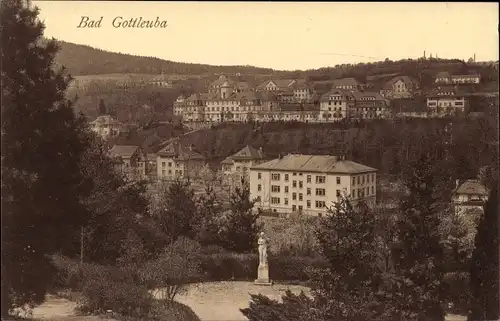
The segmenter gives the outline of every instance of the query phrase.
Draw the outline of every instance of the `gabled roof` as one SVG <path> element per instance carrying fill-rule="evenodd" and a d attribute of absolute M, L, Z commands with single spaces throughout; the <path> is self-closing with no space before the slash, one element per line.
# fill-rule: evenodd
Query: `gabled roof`
<path fill-rule="evenodd" d="M 363 92 L 355 91 L 351 93 L 355 100 L 362 100 L 368 98 L 373 98 L 378 101 L 382 100 L 386 100 L 381 96 L 381 94 L 377 92 Z"/>
<path fill-rule="evenodd" d="M 460 185 L 458 187 L 454 192 L 455 195 L 475 195 L 488 196 L 488 191 L 479 181 L 474 179 L 469 179 L 471 180 L 467 180 Z"/>
<path fill-rule="evenodd" d="M 338 95 L 342 97 L 342 99 L 347 99 L 351 97 L 353 97 L 353 95 L 351 91 L 349 91 L 341 89 L 333 88 L 325 94 L 321 96 L 321 101 L 329 101 L 329 97 L 331 96 Z"/>
<path fill-rule="evenodd" d="M 354 78 L 350 77 L 349 78 L 335 79 L 333 81 L 333 86 L 334 88 L 338 86 L 351 86 L 355 87 L 359 86 L 359 82 Z"/>
<path fill-rule="evenodd" d="M 235 161 L 242 160 L 260 160 L 264 159 L 265 155 L 263 153 L 261 149 L 256 149 L 250 145 L 246 145 L 245 147 L 236 153 L 226 158 L 222 163 L 223 164 L 232 164 L 234 160 Z"/>
<path fill-rule="evenodd" d="M 120 157 L 129 158 L 133 156 L 138 150 L 139 148 L 138 146 L 126 145 L 114 145 L 109 152 L 110 155 L 116 157 Z"/>
<path fill-rule="evenodd" d="M 218 86 L 222 86 L 225 82 L 228 82 L 230 84 L 234 84 L 234 81 L 228 77 L 224 75 L 220 75 L 219 78 L 210 84 L 210 87 Z"/>
<path fill-rule="evenodd" d="M 447 72 L 438 72 L 435 77 L 436 78 L 450 78 L 450 74 Z"/>
<path fill-rule="evenodd" d="M 415 79 L 411 77 L 407 76 L 397 76 L 388 81 L 384 86 L 384 89 L 389 90 L 391 90 L 396 82 L 400 80 L 405 84 L 407 88 L 411 90 L 413 89 L 417 89 L 418 85 L 418 81 Z"/>
<path fill-rule="evenodd" d="M 325 155 L 304 155 L 290 154 L 282 158 L 278 158 L 265 163 L 254 166 L 250 169 L 255 170 L 272 170 L 287 171 L 310 172 L 314 172 L 338 174 L 349 174 L 369 172 L 377 171 L 376 169 L 347 160 L 339 160 L 339 158 L 335 156 Z"/>
<path fill-rule="evenodd" d="M 456 86 L 440 86 L 430 91 L 427 95 L 427 97 L 446 97 L 463 96 L 464 94 L 465 93 Z"/>
<path fill-rule="evenodd" d="M 257 87 L 260 89 L 262 89 L 272 82 L 273 83 L 281 90 L 281 89 L 285 89 L 293 85 L 296 81 L 297 80 L 291 79 L 274 79 L 272 80 L 268 80 L 262 83 Z"/>
<path fill-rule="evenodd" d="M 204 156 L 198 153 L 193 150 L 182 145 L 178 139 L 175 139 L 165 147 L 160 150 L 157 155 L 161 157 L 169 157 L 180 160 L 184 161 L 191 160 L 204 160 L 205 158 Z"/>

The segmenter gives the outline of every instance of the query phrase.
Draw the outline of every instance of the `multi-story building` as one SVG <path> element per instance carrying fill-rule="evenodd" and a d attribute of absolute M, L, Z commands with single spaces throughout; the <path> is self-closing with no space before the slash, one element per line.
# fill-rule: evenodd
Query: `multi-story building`
<path fill-rule="evenodd" d="M 397 76 L 392 79 L 385 84 L 383 90 L 381 91 L 381 95 L 386 98 L 391 99 L 401 99 L 410 98 L 414 97 L 417 92 L 418 92 L 420 88 L 419 84 L 417 80 L 411 77 L 407 76 Z"/>
<path fill-rule="evenodd" d="M 232 93 L 228 96 L 219 97 L 214 95 L 206 100 L 206 105 L 204 108 L 204 116 L 205 120 L 213 122 L 232 121 L 243 122 L 258 118 L 260 113 L 264 111 L 264 107 L 260 98 L 253 92 L 242 92 L 240 93 Z"/>
<path fill-rule="evenodd" d="M 183 146 L 178 139 L 175 139 L 157 153 L 157 178 L 160 180 L 173 180 L 179 178 L 192 178 L 196 179 L 198 177 L 201 170 L 205 164 L 205 157 L 194 150 L 192 146 L 188 147 Z"/>
<path fill-rule="evenodd" d="M 225 75 L 220 75 L 218 79 L 213 82 L 209 86 L 208 93 L 211 94 L 219 95 L 223 97 L 225 91 L 238 92 L 252 91 L 251 86 L 247 82 L 237 81 Z"/>
<path fill-rule="evenodd" d="M 332 89 L 342 89 L 352 91 L 361 89 L 361 84 L 354 78 L 343 78 L 341 79 L 337 79 L 333 80 Z"/>
<path fill-rule="evenodd" d="M 110 149 L 108 154 L 113 161 L 116 171 L 124 175 L 130 179 L 139 179 L 145 172 L 144 164 L 140 165 L 141 154 L 142 154 L 141 150 L 138 146 L 124 145 L 115 145 Z"/>
<path fill-rule="evenodd" d="M 340 121 L 349 117 L 349 110 L 353 107 L 355 102 L 352 93 L 341 89 L 333 89 L 322 96 L 320 101 L 320 105 L 319 120 L 326 122 L 333 122 Z"/>
<path fill-rule="evenodd" d="M 296 84 L 297 81 L 293 79 L 276 79 L 274 80 L 269 80 L 264 82 L 257 87 L 257 90 L 262 91 L 286 91 L 292 89 L 293 89 L 292 85 Z"/>
<path fill-rule="evenodd" d="M 186 104 L 186 98 L 184 95 L 180 95 L 173 104 L 173 110 L 174 116 L 183 117 L 184 115 Z"/>
<path fill-rule="evenodd" d="M 454 115 L 458 112 L 462 113 L 467 112 L 468 106 L 468 100 L 464 93 L 462 93 L 455 87 L 451 86 L 447 86 L 438 88 L 430 92 L 427 96 L 427 107 L 429 111 L 433 116 L 437 116 Z"/>
<path fill-rule="evenodd" d="M 90 126 L 91 130 L 97 133 L 102 139 L 106 140 L 112 137 L 115 137 L 125 130 L 125 126 L 121 123 L 109 115 L 104 115 L 97 117 L 94 121 L 90 122 Z"/>
<path fill-rule="evenodd" d="M 184 119 L 187 121 L 204 121 L 204 111 L 207 98 L 207 94 L 199 94 L 195 93 L 186 99 L 184 110 L 182 117 Z"/>
<path fill-rule="evenodd" d="M 378 119 L 385 118 L 389 117 L 389 110 L 388 105 L 385 99 L 379 93 L 373 92 L 353 92 L 352 95 L 354 99 L 354 105 L 351 105 L 349 112 L 349 117 L 353 119 Z"/>
<path fill-rule="evenodd" d="M 435 77 L 435 84 L 453 85 L 466 84 L 479 84 L 481 80 L 481 76 L 478 74 L 455 75 L 450 75 L 449 73 L 445 72 L 439 72 Z"/>
<path fill-rule="evenodd" d="M 293 95 L 295 99 L 295 101 L 300 102 L 307 102 L 311 101 L 312 98 L 314 93 L 312 88 L 311 87 L 304 83 L 302 84 L 297 84 L 293 85 Z"/>
<path fill-rule="evenodd" d="M 236 153 L 228 157 L 221 162 L 222 170 L 225 175 L 232 175 L 237 174 L 244 177 L 248 180 L 249 169 L 253 166 L 258 165 L 265 162 L 265 156 L 262 151 L 262 148 L 256 149 L 249 145 L 248 145 Z"/>
<path fill-rule="evenodd" d="M 376 192 L 377 170 L 373 168 L 347 160 L 342 157 L 319 155 L 290 155 L 272 160 L 250 168 L 250 193 L 252 199 L 256 199 L 255 208 L 282 213 L 301 212 L 311 215 L 323 215 L 333 203 L 338 201 L 344 196 L 350 198 L 354 204 L 360 201 L 365 201 L 370 207 L 376 203 Z"/>
<path fill-rule="evenodd" d="M 471 209 L 478 209 L 482 210 L 484 205 L 488 198 L 488 191 L 479 181 L 474 179 L 471 179 L 461 183 L 457 180 L 455 189 L 453 192 L 453 203 L 456 215 L 460 215 L 465 213 Z"/>

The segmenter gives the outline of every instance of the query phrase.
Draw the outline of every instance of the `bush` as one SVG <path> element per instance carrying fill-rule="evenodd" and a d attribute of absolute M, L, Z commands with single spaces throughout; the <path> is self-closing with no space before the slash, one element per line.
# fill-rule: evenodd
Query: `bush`
<path fill-rule="evenodd" d="M 258 258 L 258 254 L 238 254 L 226 252 L 204 256 L 201 266 L 205 274 L 205 281 L 238 280 L 252 281 L 257 278 Z M 311 268 L 325 267 L 326 262 L 320 258 L 304 257 L 285 255 L 270 255 L 269 260 L 270 278 L 276 281 L 304 281 L 309 279 L 307 271 Z"/>
<path fill-rule="evenodd" d="M 469 273 L 465 272 L 452 272 L 450 273 L 446 273 L 443 280 L 446 286 L 446 295 L 445 295 L 448 304 L 452 304 L 448 308 L 447 312 L 449 313 L 465 315 L 467 314 L 469 308 L 469 304 L 471 296 L 469 286 Z"/>

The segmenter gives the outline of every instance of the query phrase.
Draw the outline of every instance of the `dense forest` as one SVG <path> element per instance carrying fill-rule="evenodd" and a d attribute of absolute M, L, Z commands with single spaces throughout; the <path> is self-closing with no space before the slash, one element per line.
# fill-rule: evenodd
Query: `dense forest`
<path fill-rule="evenodd" d="M 456 161 L 450 170 L 462 179 L 476 177 L 481 166 L 488 166 L 497 163 L 498 135 L 497 128 L 498 112 L 495 117 L 480 119 L 424 119 L 389 121 L 384 120 L 353 124 L 322 124 L 280 123 L 221 125 L 209 130 L 203 130 L 184 136 L 184 144 L 192 144 L 208 158 L 222 158 L 231 155 L 248 144 L 257 148 L 262 147 L 265 154 L 271 158 L 290 153 L 315 154 L 341 154 L 352 160 L 379 169 L 383 174 L 398 175 L 401 171 L 401 167 L 423 148 L 423 137 L 428 136 L 442 144 L 448 144 L 448 156 Z M 445 158 L 447 155 L 434 155 L 440 159 Z"/>
<path fill-rule="evenodd" d="M 250 73 L 267 74 L 274 71 L 271 69 L 261 68 L 249 66 L 217 66 L 177 62 L 165 60 L 153 57 L 144 57 L 127 54 L 115 53 L 90 47 L 86 45 L 80 45 L 62 41 L 57 41 L 61 49 L 58 53 L 56 59 L 56 64 L 65 66 L 72 75 L 79 75 L 129 73 L 156 74 L 194 74 L 217 73 Z"/>

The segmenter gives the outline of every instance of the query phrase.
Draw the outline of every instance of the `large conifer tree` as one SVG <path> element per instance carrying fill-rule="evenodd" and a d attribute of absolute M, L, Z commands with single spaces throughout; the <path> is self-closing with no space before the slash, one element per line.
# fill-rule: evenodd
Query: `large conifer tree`
<path fill-rule="evenodd" d="M 45 255 L 58 251 L 73 253 L 78 251 L 78 237 L 74 236 L 83 222 L 85 212 L 80 202 L 83 189 L 79 158 L 86 146 L 81 118 L 76 118 L 70 103 L 64 96 L 70 78 L 62 71 L 54 71 L 53 64 L 58 48 L 55 42 L 42 39 L 44 25 L 38 19 L 38 9 L 32 7 L 29 1 L 15 0 L 6 0 L 1 2 L 0 20 L 2 37 L 2 105 L 1 109 L 2 137 L 2 314 L 6 314 L 10 308 L 28 303 L 36 304 L 43 301 L 45 292 L 51 281 L 51 267 Z"/>
<path fill-rule="evenodd" d="M 472 297 L 470 311 L 468 318 L 469 321 L 490 320 L 496 320 L 500 317 L 499 312 L 499 277 L 498 273 L 499 265 L 498 222 L 499 218 L 498 195 L 498 190 L 496 186 L 491 191 L 489 198 L 485 206 L 485 210 L 479 225 L 475 240 L 475 248 L 472 255 L 470 277 L 470 286 Z"/>
<path fill-rule="evenodd" d="M 394 245 L 392 258 L 394 263 L 396 276 L 401 282 L 395 293 L 395 303 L 399 311 L 408 319 L 422 321 L 440 321 L 444 320 L 443 298 L 444 294 L 443 279 L 444 274 L 443 267 L 443 250 L 441 246 L 438 226 L 440 221 L 438 216 L 437 201 L 438 194 L 435 187 L 433 164 L 427 153 L 423 152 L 418 158 L 408 164 L 405 184 L 408 194 L 402 201 L 400 207 L 400 214 L 396 225 L 397 229 L 397 240 Z"/>

